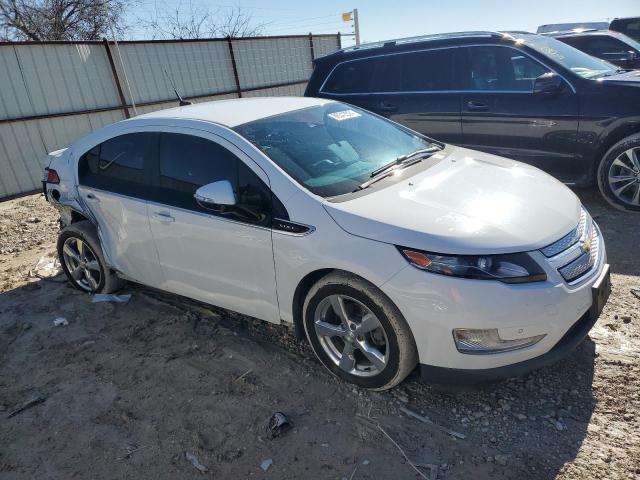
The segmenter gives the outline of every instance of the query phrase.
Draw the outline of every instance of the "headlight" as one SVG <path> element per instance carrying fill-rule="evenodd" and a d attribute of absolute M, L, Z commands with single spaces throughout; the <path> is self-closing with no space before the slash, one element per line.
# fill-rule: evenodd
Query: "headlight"
<path fill-rule="evenodd" d="M 489 280 L 497 280 L 507 283 L 520 283 L 542 281 L 546 280 L 546 275 L 543 269 L 526 253 L 478 256 L 466 255 L 446 255 L 415 250 L 402 247 L 397 247 L 402 255 L 415 267 L 434 273 L 451 276 L 474 279 Z"/>
<path fill-rule="evenodd" d="M 520 339 L 506 340 L 501 339 L 497 329 L 454 329 L 453 332 L 456 347 L 460 353 L 477 355 L 484 354 L 500 353 L 525 348 L 535 344 L 545 337 L 545 334 Z"/>

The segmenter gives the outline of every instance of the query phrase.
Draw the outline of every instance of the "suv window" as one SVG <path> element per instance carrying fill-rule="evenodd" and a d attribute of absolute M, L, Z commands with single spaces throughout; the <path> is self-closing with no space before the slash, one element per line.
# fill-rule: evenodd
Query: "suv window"
<path fill-rule="evenodd" d="M 228 150 L 215 142 L 200 137 L 182 134 L 168 133 L 161 133 L 158 146 L 158 184 L 155 201 L 190 210 L 199 211 L 257 224 L 266 224 L 270 221 L 271 207 L 271 191 L 263 181 L 241 160 Z M 203 207 L 192 197 L 199 187 L 220 180 L 226 180 L 230 182 L 236 196 L 236 205 L 232 207 L 223 207 L 212 209 Z"/>
<path fill-rule="evenodd" d="M 139 197 L 143 197 L 147 186 L 145 179 L 145 157 L 154 134 L 150 133 L 133 133 L 115 137 L 96 146 L 80 158 L 78 167 L 79 183 L 86 186 L 98 188 L 117 193 Z"/>
<path fill-rule="evenodd" d="M 593 36 L 571 37 L 563 39 L 566 43 L 594 56 L 607 60 L 623 60 L 627 59 L 628 51 L 633 51 L 632 47 L 613 37 L 602 35 L 591 35 Z"/>
<path fill-rule="evenodd" d="M 529 92 L 533 90 L 534 79 L 548 71 L 544 66 L 518 50 L 506 47 L 486 46 L 488 47 L 474 47 L 466 48 L 468 69 L 466 74 L 467 88 L 471 90 L 485 90 L 516 91 Z"/>
<path fill-rule="evenodd" d="M 400 69 L 401 75 L 401 91 L 431 91 L 448 90 L 452 89 L 453 77 L 453 54 L 454 50 L 435 50 L 431 51 L 414 52 L 400 55 L 401 60 L 401 65 Z"/>
<path fill-rule="evenodd" d="M 377 57 L 373 58 L 361 59 L 345 62 L 337 65 L 330 75 L 322 89 L 322 91 L 329 93 L 347 94 L 358 93 L 368 93 L 372 91 L 373 79 L 382 78 L 385 65 L 385 57 Z"/>

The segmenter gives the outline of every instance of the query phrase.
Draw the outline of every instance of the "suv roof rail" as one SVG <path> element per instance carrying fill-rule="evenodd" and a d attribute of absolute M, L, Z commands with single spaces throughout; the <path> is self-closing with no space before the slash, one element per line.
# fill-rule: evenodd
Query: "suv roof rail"
<path fill-rule="evenodd" d="M 509 33 L 492 31 L 467 31 L 465 32 L 457 32 L 434 34 L 415 36 L 368 43 L 344 48 L 339 51 L 342 52 L 346 52 L 374 48 L 395 46 L 401 44 L 415 43 L 425 41 L 446 39 L 484 37 L 485 38 L 508 38 L 510 37 Z"/>
<path fill-rule="evenodd" d="M 541 33 L 540 35 L 548 36 L 563 35 L 568 35 L 584 33 L 599 32 L 609 32 L 609 30 L 600 29 L 594 28 L 582 28 L 578 27 L 573 29 L 563 30 L 558 30 L 547 32 Z"/>

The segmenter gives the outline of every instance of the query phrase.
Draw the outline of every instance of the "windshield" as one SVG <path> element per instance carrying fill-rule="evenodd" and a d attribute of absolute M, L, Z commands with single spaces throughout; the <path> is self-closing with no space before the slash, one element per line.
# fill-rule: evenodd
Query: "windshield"
<path fill-rule="evenodd" d="M 290 112 L 262 119 L 238 126 L 235 130 L 254 144 L 294 179 L 312 192 L 324 197 L 341 195 L 355 190 L 360 184 L 369 179 L 372 172 L 400 156 L 432 145 L 425 139 L 393 123 L 352 106 L 336 102 Z"/>
<path fill-rule="evenodd" d="M 541 36 L 523 35 L 522 38 L 524 44 L 530 47 L 553 60 L 564 67 L 585 78 L 591 79 L 600 76 L 610 75 L 616 73 L 617 67 L 603 60 L 598 59 L 553 38 Z"/>

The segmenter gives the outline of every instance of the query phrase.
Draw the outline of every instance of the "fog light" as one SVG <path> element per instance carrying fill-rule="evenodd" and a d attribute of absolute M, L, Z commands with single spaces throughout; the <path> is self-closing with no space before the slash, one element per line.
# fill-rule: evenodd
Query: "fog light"
<path fill-rule="evenodd" d="M 505 352 L 525 348 L 535 344 L 545 337 L 545 334 L 520 339 L 506 340 L 501 339 L 497 329 L 453 329 L 453 335 L 457 350 L 461 353 L 479 355 Z"/>

